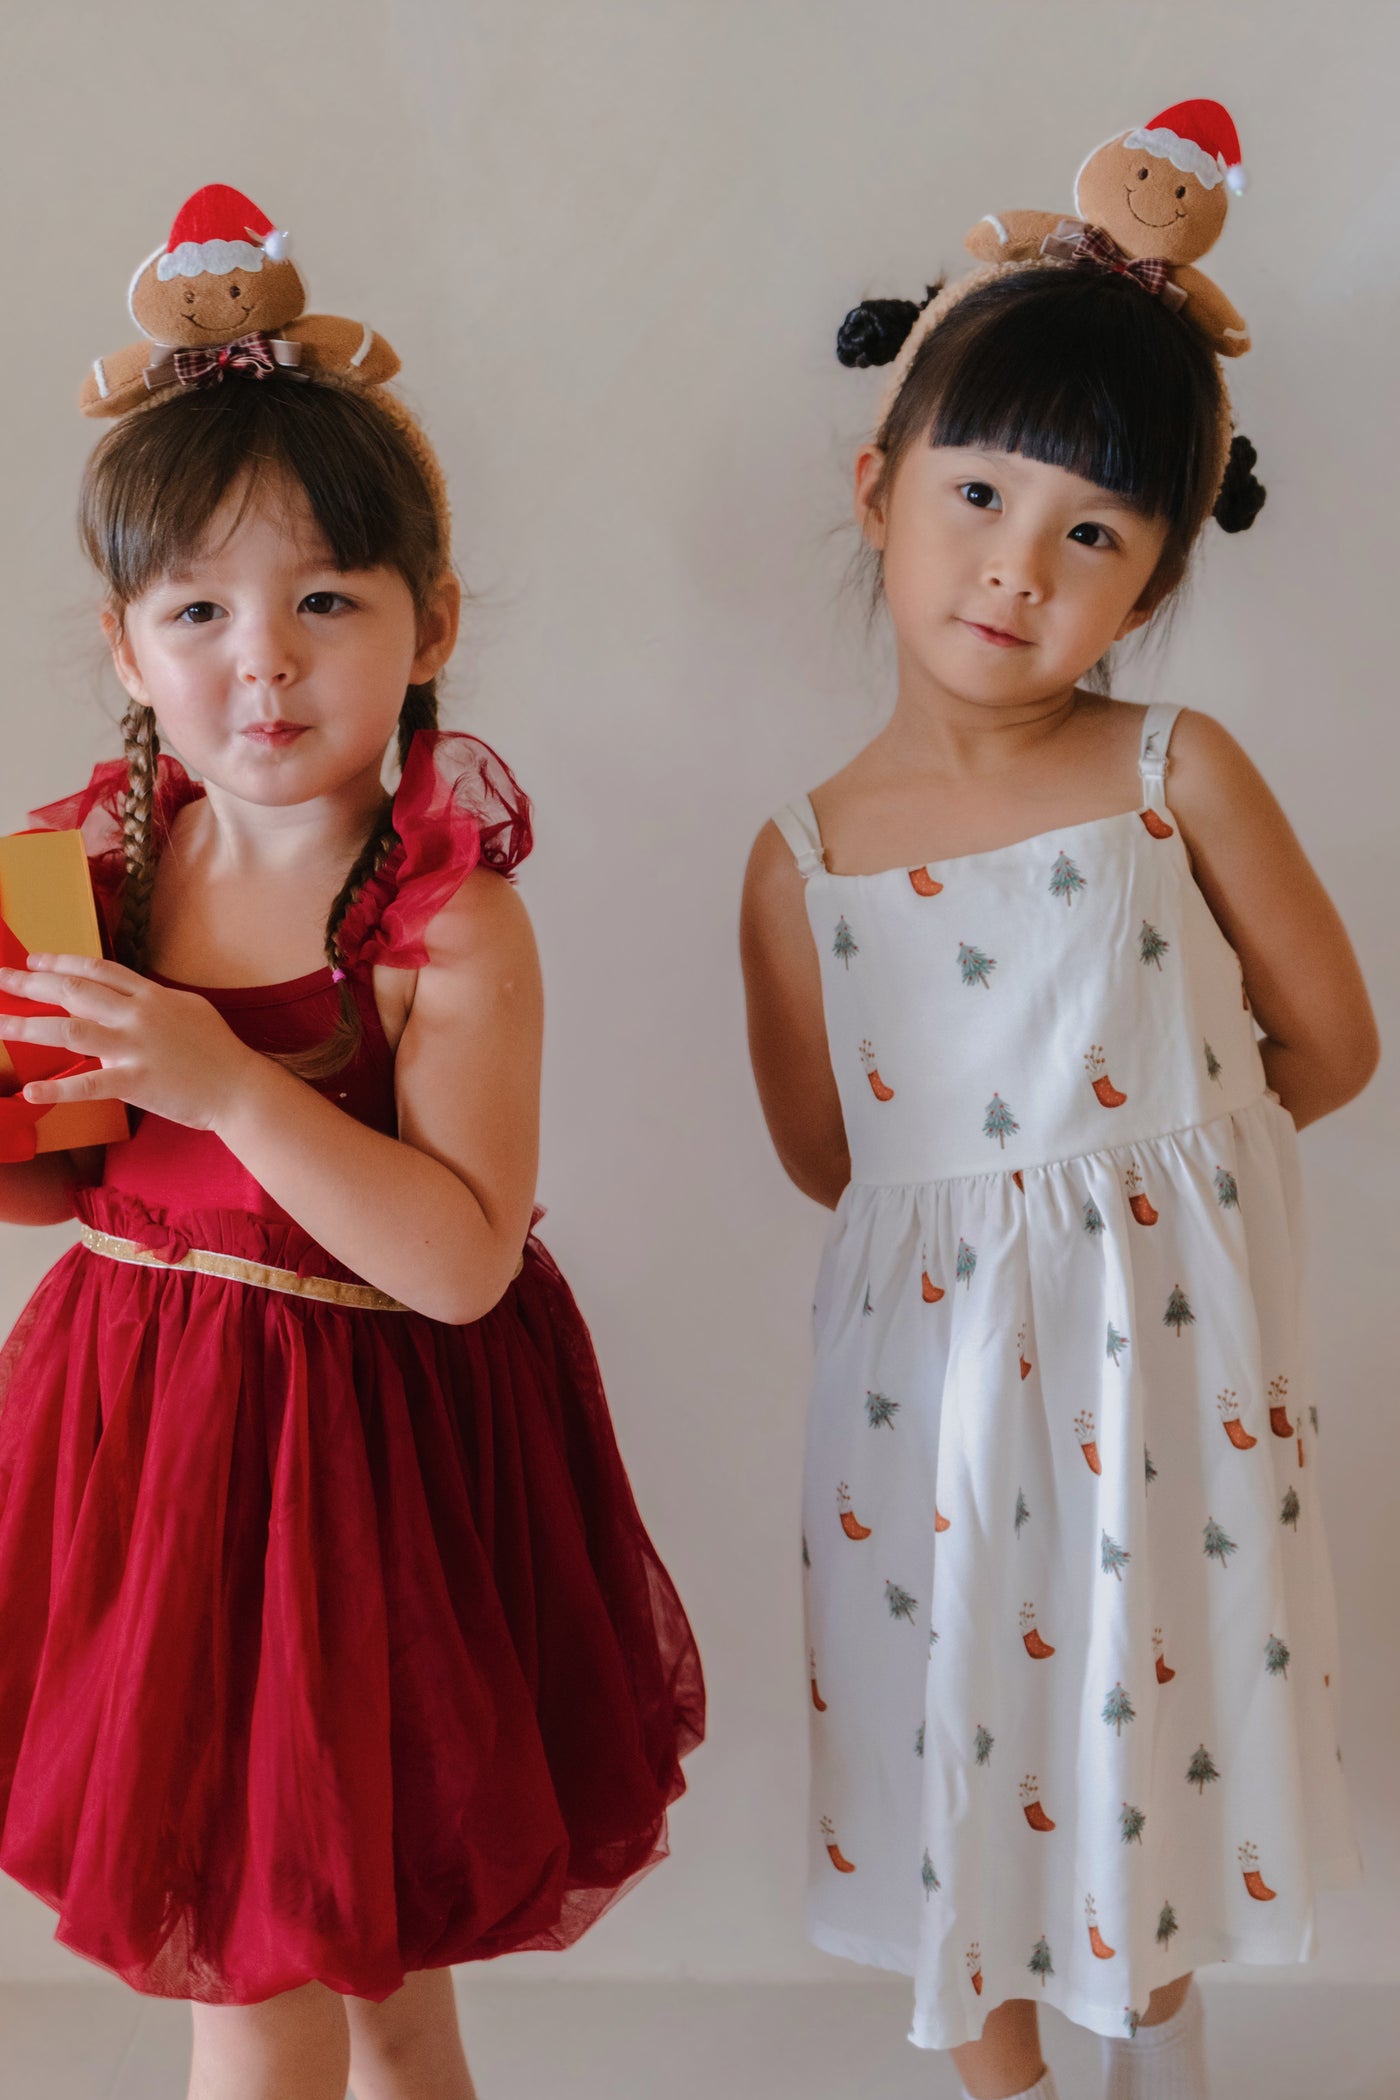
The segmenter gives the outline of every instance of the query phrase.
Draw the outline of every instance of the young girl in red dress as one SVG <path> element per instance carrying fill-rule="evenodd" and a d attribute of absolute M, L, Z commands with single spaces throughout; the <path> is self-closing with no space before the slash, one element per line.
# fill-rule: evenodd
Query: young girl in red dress
<path fill-rule="evenodd" d="M 440 473 L 426 439 L 398 401 L 352 369 L 207 355 L 172 380 L 169 354 L 152 390 L 98 445 L 82 490 L 83 539 L 106 585 L 103 624 L 124 689 L 126 756 L 31 822 L 82 829 L 116 961 L 34 954 L 0 989 L 65 1011 L 3 1019 L 5 1040 L 60 1046 L 98 1065 L 24 1090 L 34 1104 L 116 1096 L 133 1111 L 128 1143 L 0 1166 L 0 1216 L 37 1225 L 78 1219 L 82 1237 L 42 1281 L 0 1357 L 0 1866 L 57 1909 L 59 1939 L 144 1992 L 194 2001 L 193 2095 L 377 2100 L 466 2100 L 473 2093 L 453 2013 L 449 1964 L 570 1943 L 666 1850 L 666 1814 L 705 1723 L 701 1666 L 681 1603 L 641 1523 L 616 1446 L 587 1330 L 564 1280 L 534 1233 L 542 1001 L 530 924 L 511 878 L 531 846 L 529 804 L 506 765 L 478 739 L 438 730 L 435 680 L 454 647 L 460 609 Z M 252 272 L 246 256 L 208 244 L 200 286 Z M 401 773 L 391 797 L 380 782 L 391 745 Z"/>

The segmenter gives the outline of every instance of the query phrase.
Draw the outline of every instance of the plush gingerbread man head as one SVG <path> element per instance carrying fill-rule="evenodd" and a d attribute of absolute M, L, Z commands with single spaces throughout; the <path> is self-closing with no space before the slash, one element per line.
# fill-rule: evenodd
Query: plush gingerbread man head
<path fill-rule="evenodd" d="M 257 330 L 272 337 L 303 313 L 307 292 L 295 265 L 288 259 L 289 239 L 245 195 L 226 185 L 213 184 L 196 191 L 179 210 L 166 244 L 144 262 L 131 283 L 128 301 L 133 320 L 149 340 L 170 348 L 204 348 L 228 343 Z"/>
<path fill-rule="evenodd" d="M 1176 266 L 1192 263 L 1210 250 L 1224 226 L 1230 196 L 1247 186 L 1234 122 L 1220 103 L 1200 98 L 1171 106 L 1146 125 L 1114 136 L 1089 155 L 1076 178 L 1075 209 L 1082 219 L 1105 230 L 1124 254 L 1133 259 L 1158 257 Z"/>

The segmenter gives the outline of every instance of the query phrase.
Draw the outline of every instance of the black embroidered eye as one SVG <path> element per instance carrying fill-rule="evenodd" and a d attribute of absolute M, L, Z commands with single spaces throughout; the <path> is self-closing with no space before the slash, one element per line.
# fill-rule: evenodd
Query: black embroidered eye
<path fill-rule="evenodd" d="M 237 300 L 241 295 L 241 288 L 237 284 L 230 286 L 229 295 L 232 299 Z"/>
<path fill-rule="evenodd" d="M 1138 174 L 1139 181 L 1145 181 L 1148 177 L 1148 169 L 1144 167 L 1139 169 Z"/>
<path fill-rule="evenodd" d="M 1178 199 L 1183 198 L 1186 193 L 1185 186 L 1179 186 L 1176 190 L 1175 194 Z"/>

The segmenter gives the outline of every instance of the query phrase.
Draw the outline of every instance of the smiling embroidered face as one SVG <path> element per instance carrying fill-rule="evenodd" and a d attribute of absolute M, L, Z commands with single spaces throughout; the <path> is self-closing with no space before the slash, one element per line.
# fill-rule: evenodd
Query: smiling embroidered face
<path fill-rule="evenodd" d="M 1104 228 L 1124 253 L 1133 258 L 1161 257 L 1173 264 L 1193 263 L 1212 247 L 1223 228 L 1230 198 L 1223 179 L 1207 188 L 1193 172 L 1177 167 L 1169 157 L 1128 143 L 1132 133 L 1108 141 L 1087 160 L 1076 183 L 1076 209 L 1086 221 Z"/>
<path fill-rule="evenodd" d="M 226 272 L 160 277 L 155 257 L 138 276 L 131 293 L 131 312 L 138 325 L 151 340 L 166 346 L 195 348 L 222 344 L 257 329 L 273 335 L 301 314 L 305 303 L 305 290 L 295 264 L 289 260 L 273 261 L 264 256 L 255 270 L 240 266 Z"/>

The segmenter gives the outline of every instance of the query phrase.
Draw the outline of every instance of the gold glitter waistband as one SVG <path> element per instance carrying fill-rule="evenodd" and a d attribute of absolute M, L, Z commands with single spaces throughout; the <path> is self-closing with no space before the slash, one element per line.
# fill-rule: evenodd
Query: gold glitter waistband
<path fill-rule="evenodd" d="M 195 1271 L 285 1294 L 353 1308 L 400 1313 L 410 1309 L 375 1287 L 326 1277 L 307 1275 L 225 1254 L 193 1247 L 178 1261 L 166 1261 L 137 1242 L 111 1235 L 84 1224 L 80 1225 L 80 1242 L 90 1251 L 116 1261 L 171 1270 Z"/>

